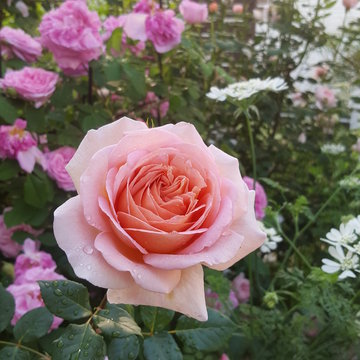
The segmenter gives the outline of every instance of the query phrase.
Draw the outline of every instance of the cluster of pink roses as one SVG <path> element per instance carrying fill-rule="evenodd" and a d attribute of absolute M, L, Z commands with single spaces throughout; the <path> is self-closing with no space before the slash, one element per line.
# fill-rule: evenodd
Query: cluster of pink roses
<path fill-rule="evenodd" d="M 23 246 L 23 254 L 21 254 L 16 258 L 15 267 L 14 265 L 15 278 L 14 283 L 6 289 L 13 295 L 15 302 L 15 313 L 11 322 L 13 326 L 24 314 L 33 309 L 44 306 L 44 303 L 41 297 L 40 288 L 37 281 L 42 280 L 61 280 L 65 279 L 63 276 L 55 272 L 56 264 L 53 260 L 50 254 L 39 250 L 38 244 L 34 241 L 30 239 L 26 239 Z M 56 329 L 63 321 L 61 318 L 55 317 L 54 318 L 51 328 Z"/>
<path fill-rule="evenodd" d="M 65 167 L 75 153 L 75 149 L 70 147 L 61 147 L 53 151 L 46 151 L 44 154 L 37 146 L 37 137 L 25 130 L 27 125 L 26 121 L 22 119 L 17 119 L 14 123 L 14 125 L 4 125 L 0 126 L 0 159 L 4 159 L 8 158 L 17 160 L 21 168 L 28 173 L 32 172 L 36 163 L 39 163 L 49 176 L 51 178 L 55 180 L 59 188 L 68 191 L 75 190 L 72 180 L 66 171 Z"/>

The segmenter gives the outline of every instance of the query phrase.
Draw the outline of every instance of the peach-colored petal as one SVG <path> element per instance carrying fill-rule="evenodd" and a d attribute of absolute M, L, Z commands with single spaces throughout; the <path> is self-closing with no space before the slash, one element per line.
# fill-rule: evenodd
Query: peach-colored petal
<path fill-rule="evenodd" d="M 249 211 L 243 217 L 239 219 L 234 221 L 230 228 L 232 232 L 233 231 L 243 236 L 244 240 L 240 248 L 236 253 L 236 254 L 231 260 L 221 264 L 215 265 L 208 266 L 213 269 L 222 271 L 226 269 L 234 264 L 262 245 L 266 238 L 266 234 L 261 230 L 257 222 L 255 217 L 254 206 L 255 192 L 252 190 L 249 197 Z"/>
<path fill-rule="evenodd" d="M 80 177 L 88 165 L 91 158 L 97 151 L 107 146 L 115 144 L 124 136 L 126 132 L 147 129 L 147 126 L 142 122 L 133 120 L 123 116 L 121 119 L 104 126 L 96 130 L 89 130 L 79 146 L 76 153 L 70 161 L 66 168 L 70 175 L 76 187 L 77 191 L 79 191 L 80 185 Z"/>
<path fill-rule="evenodd" d="M 197 265 L 181 271 L 181 280 L 171 293 L 167 294 L 163 294 L 155 292 L 148 291 L 136 285 L 134 285 L 125 289 L 109 289 L 107 293 L 107 298 L 110 303 L 120 303 L 138 305 L 144 305 L 157 306 L 177 311 L 201 321 L 205 321 L 208 319 L 204 292 L 203 271 L 201 265 Z"/>
<path fill-rule="evenodd" d="M 121 288 L 129 286 L 133 281 L 130 275 L 125 272 L 120 272 L 106 262 L 100 252 L 94 248 L 94 241 L 99 232 L 87 223 L 83 215 L 83 209 L 80 197 L 77 196 L 70 199 L 57 209 L 54 214 L 54 233 L 60 248 L 65 251 L 69 261 L 78 277 L 83 278 L 98 286 L 108 288 Z"/>
<path fill-rule="evenodd" d="M 235 218 L 239 217 L 247 211 L 248 196 L 247 187 L 242 178 L 239 169 L 239 164 L 237 159 L 227 154 L 213 145 L 209 145 L 209 149 L 215 159 L 216 164 L 220 172 L 221 176 L 228 178 L 236 187 L 238 191 L 238 200 L 234 210 L 234 214 Z"/>
<path fill-rule="evenodd" d="M 137 284 L 146 290 L 164 293 L 169 293 L 176 287 L 180 280 L 181 275 L 181 271 L 179 270 L 166 271 L 152 267 L 142 262 L 142 254 L 128 248 L 120 242 L 118 240 L 112 233 L 100 233 L 95 240 L 95 248 L 100 251 L 109 265 L 120 271 L 129 272 Z"/>

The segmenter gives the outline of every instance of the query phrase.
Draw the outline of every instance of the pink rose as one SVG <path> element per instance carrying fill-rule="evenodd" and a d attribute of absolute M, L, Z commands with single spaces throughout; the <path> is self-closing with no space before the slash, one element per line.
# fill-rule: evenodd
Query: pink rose
<path fill-rule="evenodd" d="M 220 358 L 220 360 L 230 360 L 226 353 L 223 353 Z"/>
<path fill-rule="evenodd" d="M 153 12 L 158 10 L 159 8 L 159 4 L 154 0 L 140 0 L 134 5 L 133 10 L 134 13 L 141 13 L 150 14 Z"/>
<path fill-rule="evenodd" d="M 185 21 L 190 24 L 202 23 L 206 21 L 208 17 L 208 9 L 206 4 L 200 4 L 190 0 L 182 0 L 182 1 L 179 6 L 179 10 Z"/>
<path fill-rule="evenodd" d="M 319 109 L 322 110 L 325 108 L 331 108 L 335 107 L 337 102 L 336 98 L 335 93 L 334 91 L 326 86 L 318 86 L 315 93 L 316 100 L 316 104 Z"/>
<path fill-rule="evenodd" d="M 326 76 L 329 70 L 329 67 L 327 65 L 324 65 L 320 66 L 316 66 L 314 69 L 314 78 L 317 79 L 321 78 Z"/>
<path fill-rule="evenodd" d="M 15 284 L 8 286 L 7 290 L 13 295 L 15 302 L 15 313 L 11 321 L 11 325 L 15 325 L 20 318 L 26 313 L 36 308 L 45 306 L 43 301 L 41 297 L 40 286 L 35 282 L 30 282 L 17 285 Z M 50 329 L 56 329 L 64 320 L 55 316 L 53 322 Z M 56 280 L 65 279 L 60 275 L 52 272 L 52 279 L 42 279 L 45 280 Z"/>
<path fill-rule="evenodd" d="M 232 8 L 233 13 L 238 14 L 242 14 L 244 9 L 242 4 L 234 4 Z"/>
<path fill-rule="evenodd" d="M 229 301 L 231 304 L 234 310 L 239 304 L 239 301 L 234 291 L 232 290 L 230 290 L 229 297 Z"/>
<path fill-rule="evenodd" d="M 52 52 L 56 61 L 65 74 L 72 76 L 84 75 L 87 71 L 89 62 L 99 58 L 103 51 L 103 45 L 100 33 L 101 23 L 97 13 L 89 10 L 85 1 L 67 0 L 58 8 L 47 13 L 43 18 L 39 28 L 42 44 Z"/>
<path fill-rule="evenodd" d="M 358 1 L 359 0 L 343 0 L 343 4 L 347 11 L 348 10 L 349 10 L 357 5 Z"/>
<path fill-rule="evenodd" d="M 70 199 L 54 212 L 54 233 L 60 247 L 65 251 L 76 274 L 98 286 L 109 288 L 108 300 L 113 303 L 141 304 L 159 306 L 175 310 L 201 320 L 207 320 L 202 265 L 218 270 L 224 270 L 260 246 L 265 239 L 265 235 L 260 229 L 254 214 L 254 192 L 249 190 L 241 177 L 237 160 L 213 146 L 207 147 L 193 125 L 185 123 L 172 124 L 150 129 L 143 123 L 124 117 L 97 130 L 90 130 L 67 166 L 79 195 Z"/>
<path fill-rule="evenodd" d="M 181 35 L 184 29 L 184 24 L 182 20 L 175 18 L 175 13 L 171 10 L 166 10 L 164 11 L 158 11 L 152 16 L 147 17 L 145 24 L 146 33 L 149 40 L 154 44 L 155 50 L 159 53 L 164 53 L 169 51 L 179 44 L 181 41 Z"/>
<path fill-rule="evenodd" d="M 10 89 L 15 89 L 15 90 L 19 96 L 26 100 L 33 101 L 36 108 L 41 107 L 51 96 L 55 90 L 58 79 L 58 75 L 56 73 L 44 70 L 40 68 L 24 67 L 23 69 L 15 71 L 7 70 L 4 78 L 0 80 L 0 86 L 3 90 Z"/>
<path fill-rule="evenodd" d="M 166 100 L 161 102 L 154 92 L 148 92 L 147 94 L 144 102 L 146 106 L 146 111 L 150 112 L 153 118 L 157 119 L 160 112 L 160 118 L 164 118 L 166 115 L 169 109 L 169 101 Z"/>
<path fill-rule="evenodd" d="M 219 295 L 215 292 L 210 289 L 206 289 L 205 291 L 205 295 L 206 305 L 219 311 L 221 310 L 223 306 L 219 299 Z"/>
<path fill-rule="evenodd" d="M 261 184 L 257 181 L 255 187 L 255 210 L 256 218 L 260 220 L 264 218 L 265 214 L 264 209 L 266 208 L 267 204 L 267 196 L 265 191 Z M 254 182 L 252 178 L 245 176 L 243 179 L 249 189 L 249 190 L 253 190 L 254 188 L 253 189 Z"/>
<path fill-rule="evenodd" d="M 32 62 L 36 61 L 39 56 L 41 56 L 42 50 L 41 44 L 26 33 L 21 29 L 15 29 L 5 26 L 0 31 L 1 53 L 6 55 L 6 57 L 11 58 L 15 56 L 26 62 Z"/>
<path fill-rule="evenodd" d="M 15 284 L 21 284 L 26 282 L 25 277 L 28 270 L 35 268 L 48 269 L 55 270 L 56 264 L 53 259 L 51 255 L 43 251 L 39 251 L 39 245 L 34 241 L 30 239 L 25 239 L 23 246 L 23 251 L 24 253 L 17 256 L 14 267 L 15 277 Z"/>
<path fill-rule="evenodd" d="M 27 124 L 26 120 L 18 119 L 14 122 L 14 125 L 0 125 L 0 159 L 11 158 L 16 159 L 23 170 L 29 173 L 33 171 L 36 162 L 40 163 L 44 169 L 45 167 L 43 153 L 37 148 L 37 142 L 29 132 L 25 130 Z"/>
<path fill-rule="evenodd" d="M 7 257 L 14 258 L 21 251 L 22 247 L 21 245 L 15 242 L 12 238 L 13 234 L 17 231 L 23 231 L 28 233 L 34 236 L 38 236 L 41 232 L 32 228 L 32 227 L 26 224 L 21 224 L 8 228 L 6 226 L 3 215 L 0 215 L 0 250 L 6 258 Z M 9 209 L 5 209 L 4 214 L 7 210 Z"/>
<path fill-rule="evenodd" d="M 244 273 L 240 273 L 237 277 L 235 277 L 232 283 L 232 288 L 236 297 L 240 303 L 244 303 L 248 301 L 250 297 L 250 283 L 248 279 L 246 279 Z"/>
<path fill-rule="evenodd" d="M 56 182 L 58 187 L 66 191 L 74 191 L 75 189 L 73 182 L 70 177 L 68 173 L 65 169 L 65 167 L 73 156 L 76 150 L 71 147 L 61 147 L 56 150 L 49 152 L 45 154 L 47 166 L 47 172 L 50 178 L 54 179 Z"/>

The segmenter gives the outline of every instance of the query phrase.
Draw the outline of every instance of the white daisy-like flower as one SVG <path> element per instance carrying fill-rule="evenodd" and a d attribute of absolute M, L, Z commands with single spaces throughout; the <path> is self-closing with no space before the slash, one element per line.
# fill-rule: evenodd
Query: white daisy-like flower
<path fill-rule="evenodd" d="M 346 189 L 351 189 L 358 188 L 360 185 L 360 180 L 359 178 L 355 176 L 350 176 L 352 177 L 347 177 L 343 179 L 339 182 L 340 187 L 342 187 Z"/>
<path fill-rule="evenodd" d="M 321 147 L 321 151 L 326 154 L 337 155 L 345 151 L 345 146 L 341 144 L 334 144 L 328 143 L 330 144 L 325 144 Z"/>
<path fill-rule="evenodd" d="M 209 92 L 206 95 L 208 98 L 219 101 L 225 101 L 226 99 L 226 95 L 223 89 L 219 89 L 218 87 L 211 87 Z"/>
<path fill-rule="evenodd" d="M 360 215 L 358 215 L 358 216 L 352 219 L 348 222 L 349 226 L 353 227 L 354 232 L 359 235 L 360 235 Z"/>
<path fill-rule="evenodd" d="M 349 222 L 345 224 L 343 222 L 340 226 L 339 230 L 334 228 L 333 228 L 326 234 L 326 238 L 321 238 L 321 240 L 332 245 L 336 245 L 338 244 L 343 246 L 354 243 L 357 239 L 357 236 L 354 231 L 354 225 L 349 220 Z"/>
<path fill-rule="evenodd" d="M 255 94 L 262 91 L 266 91 L 279 92 L 287 89 L 288 87 L 284 80 L 278 77 L 276 78 L 268 78 L 264 80 L 257 78 L 251 79 L 247 81 L 238 82 L 231 84 L 226 87 L 222 89 L 215 87 L 211 87 L 210 91 L 207 95 L 207 97 L 220 101 L 224 101 L 226 97 L 230 97 L 240 101 L 249 98 Z"/>
<path fill-rule="evenodd" d="M 266 254 L 277 249 L 278 243 L 282 241 L 282 237 L 278 234 L 274 228 L 267 228 L 263 223 L 259 222 L 258 222 L 260 225 L 262 229 L 266 234 L 267 236 L 264 243 L 263 244 L 260 248 L 261 252 Z"/>
<path fill-rule="evenodd" d="M 344 279 L 348 277 L 355 278 L 356 276 L 355 272 L 359 272 L 359 257 L 349 250 L 345 256 L 343 248 L 338 244 L 335 246 L 330 246 L 328 250 L 330 255 L 337 260 L 337 262 L 326 258 L 322 260 L 323 264 L 321 268 L 324 272 L 331 274 L 341 271 L 339 278 L 340 280 Z"/>

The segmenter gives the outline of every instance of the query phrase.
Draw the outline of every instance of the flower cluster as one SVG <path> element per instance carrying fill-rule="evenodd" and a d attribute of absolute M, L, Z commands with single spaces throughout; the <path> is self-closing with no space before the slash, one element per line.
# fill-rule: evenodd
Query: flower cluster
<path fill-rule="evenodd" d="M 337 155 L 344 152 L 345 150 L 345 146 L 342 144 L 335 144 L 329 143 L 321 146 L 321 151 L 326 154 L 335 155 Z"/>
<path fill-rule="evenodd" d="M 336 261 L 326 258 L 321 260 L 323 261 L 322 270 L 327 273 L 340 273 L 339 278 L 340 280 L 349 277 L 355 278 L 357 272 L 360 272 L 359 256 L 360 254 L 360 216 L 358 216 L 345 223 L 341 223 L 339 229 L 332 228 L 326 235 L 326 237 L 321 239 L 323 241 L 331 245 L 328 249 L 329 253 Z"/>
<path fill-rule="evenodd" d="M 211 87 L 209 93 L 207 93 L 207 97 L 214 100 L 220 101 L 224 101 L 228 98 L 240 101 L 249 98 L 258 93 L 264 91 L 278 92 L 288 89 L 287 85 L 283 79 L 276 77 L 278 78 L 268 78 L 264 80 L 257 78 L 231 84 L 221 90 L 217 87 Z"/>
<path fill-rule="evenodd" d="M 259 224 L 264 232 L 266 233 L 266 238 L 264 244 L 260 247 L 260 251 L 265 254 L 267 254 L 277 249 L 278 243 L 283 241 L 282 237 L 277 233 L 277 232 L 274 228 L 270 227 L 266 227 L 264 224 L 259 221 Z"/>
<path fill-rule="evenodd" d="M 23 254 L 19 255 L 16 259 L 14 270 L 15 274 L 15 282 L 6 289 L 14 296 L 15 302 L 15 313 L 11 322 L 13 326 L 25 313 L 35 308 L 43 307 L 44 303 L 41 297 L 40 288 L 37 282 L 39 280 L 60 280 L 65 279 L 63 276 L 55 272 L 56 264 L 53 260 L 50 254 L 39 250 L 38 244 L 34 241 L 30 239 L 26 239 L 23 246 Z M 61 324 L 63 320 L 55 316 L 51 328 L 55 329 Z"/>

